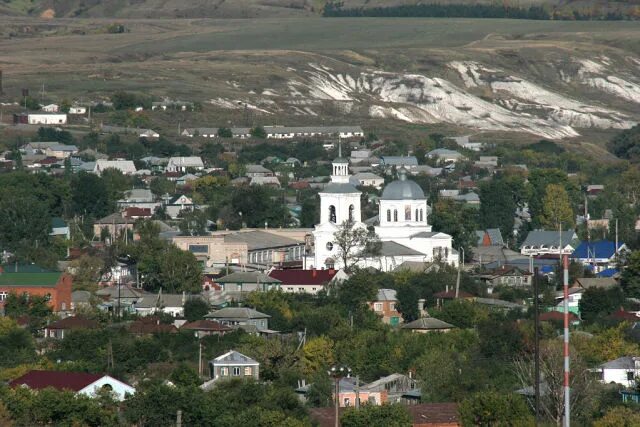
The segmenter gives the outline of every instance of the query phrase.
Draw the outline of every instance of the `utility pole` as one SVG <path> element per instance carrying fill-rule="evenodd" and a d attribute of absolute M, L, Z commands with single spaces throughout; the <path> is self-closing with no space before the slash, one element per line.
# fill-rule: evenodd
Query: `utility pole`
<path fill-rule="evenodd" d="M 203 373 L 202 353 L 202 342 L 200 339 L 199 344 L 199 357 L 198 361 L 199 365 L 199 370 L 198 372 L 200 377 L 202 377 Z"/>
<path fill-rule="evenodd" d="M 535 358 L 534 362 L 535 384 L 535 422 L 537 426 L 539 422 L 540 406 L 540 377 L 539 334 L 540 321 L 539 318 L 539 287 L 538 270 L 537 266 L 534 270 L 533 285 L 534 283 L 534 326 L 535 330 L 534 349 L 535 349 L 534 354 Z"/>
<path fill-rule="evenodd" d="M 355 395 L 355 408 L 358 409 L 360 408 L 360 390 L 359 375 L 356 375 Z"/>

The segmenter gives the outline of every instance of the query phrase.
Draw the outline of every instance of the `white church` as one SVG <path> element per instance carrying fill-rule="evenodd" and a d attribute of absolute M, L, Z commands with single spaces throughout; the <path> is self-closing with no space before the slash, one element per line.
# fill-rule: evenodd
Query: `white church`
<path fill-rule="evenodd" d="M 422 262 L 431 262 L 437 260 L 456 266 L 459 261 L 458 252 L 452 248 L 452 237 L 447 234 L 433 231 L 428 222 L 427 199 L 419 185 L 407 178 L 407 171 L 401 168 L 398 173 L 398 180 L 392 182 L 385 187 L 379 201 L 379 213 L 375 231 L 382 243 L 380 253 L 374 257 L 360 259 L 358 267 L 371 267 L 384 271 L 392 271 L 405 261 Z M 350 219 L 354 222 L 354 227 L 366 227 L 361 218 L 360 192 L 356 188 L 349 172 L 349 161 L 340 156 L 333 161 L 331 181 L 319 194 L 321 201 L 320 224 L 316 224 L 313 234 L 315 252 L 306 259 L 306 268 L 329 269 L 343 269 L 338 247 L 333 242 L 335 233 L 344 222 Z"/>

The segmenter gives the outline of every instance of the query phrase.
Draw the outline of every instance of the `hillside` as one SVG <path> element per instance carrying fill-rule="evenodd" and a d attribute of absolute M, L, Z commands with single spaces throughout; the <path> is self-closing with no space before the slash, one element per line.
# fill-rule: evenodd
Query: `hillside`
<path fill-rule="evenodd" d="M 426 127 L 446 132 L 480 131 L 491 135 L 508 134 L 510 139 L 541 138 L 574 141 L 599 140 L 601 133 L 628 127 L 640 119 L 640 32 L 635 22 L 579 22 L 441 19 L 324 19 L 320 18 L 241 20 L 128 20 L 123 34 L 104 34 L 109 21 L 83 19 L 42 21 L 24 18 L 7 21 L 3 27 L 12 29 L 12 38 L 0 39 L 0 61 L 4 68 L 6 100 L 19 99 L 21 87 L 40 88 L 45 81 L 50 99 L 105 99 L 115 90 L 128 90 L 158 98 L 167 97 L 202 102 L 203 115 L 163 118 L 153 125 L 173 131 L 179 120 L 183 127 L 221 124 L 287 124 L 356 123 L 379 132 L 387 130 L 418 133 Z"/>
<path fill-rule="evenodd" d="M 252 18 L 317 16 L 321 14 L 326 3 L 340 4 L 342 9 L 363 9 L 386 8 L 406 5 L 427 4 L 480 4 L 493 5 L 497 3 L 491 0 L 472 1 L 468 0 L 345 0 L 339 1 L 313 0 L 136 0 L 0 0 L 0 14 L 30 16 L 49 18 L 58 17 L 126 18 L 130 19 L 151 18 Z M 640 0 L 620 1 L 596 0 L 522 0 L 511 6 L 517 7 L 542 6 L 549 10 L 555 10 L 559 16 L 571 16 L 574 10 L 602 15 L 610 11 L 634 9 L 640 18 Z"/>

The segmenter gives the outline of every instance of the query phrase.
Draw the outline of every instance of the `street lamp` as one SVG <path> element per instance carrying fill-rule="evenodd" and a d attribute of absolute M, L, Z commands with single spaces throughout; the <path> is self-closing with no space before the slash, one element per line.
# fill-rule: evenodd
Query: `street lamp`
<path fill-rule="evenodd" d="M 334 379 L 335 389 L 335 427 L 339 427 L 339 402 L 340 380 L 345 377 L 349 377 L 351 374 L 351 369 L 344 365 L 333 365 L 327 373 Z"/>

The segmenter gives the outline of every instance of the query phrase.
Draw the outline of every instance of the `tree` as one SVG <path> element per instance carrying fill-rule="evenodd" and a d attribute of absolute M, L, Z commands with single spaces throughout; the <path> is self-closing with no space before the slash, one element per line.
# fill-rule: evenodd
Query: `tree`
<path fill-rule="evenodd" d="M 307 405 L 314 407 L 329 407 L 332 403 L 333 386 L 330 376 L 324 371 L 319 369 L 312 378 L 312 382 L 309 387 L 307 394 Z"/>
<path fill-rule="evenodd" d="M 267 134 L 265 130 L 262 126 L 256 126 L 252 128 L 251 127 L 250 133 L 252 137 L 261 139 L 265 139 L 267 136 Z"/>
<path fill-rule="evenodd" d="M 302 354 L 300 360 L 303 371 L 306 375 L 311 375 L 318 372 L 325 372 L 326 368 L 334 363 L 334 343 L 329 338 L 322 336 L 308 340 L 302 349 Z"/>
<path fill-rule="evenodd" d="M 627 266 L 623 269 L 621 277 L 621 285 L 627 297 L 640 298 L 640 251 L 634 251 L 627 257 Z"/>
<path fill-rule="evenodd" d="M 170 181 L 164 177 L 156 177 L 150 182 L 149 187 L 151 191 L 156 197 L 160 197 L 166 194 L 173 194 L 175 191 L 175 182 Z"/>
<path fill-rule="evenodd" d="M 514 220 L 516 208 L 523 202 L 525 195 L 525 188 L 524 179 L 518 175 L 506 176 L 502 174 L 489 181 L 480 185 L 480 198 L 479 223 L 483 229 L 496 227 L 500 228 L 502 235 L 507 238 L 512 235 L 514 227 Z"/>
<path fill-rule="evenodd" d="M 185 387 L 192 386 L 199 386 L 202 382 L 198 374 L 195 370 L 185 363 L 181 362 L 175 367 L 171 373 L 170 378 L 171 382 L 176 385 Z"/>
<path fill-rule="evenodd" d="M 579 302 L 579 306 L 582 319 L 587 322 L 592 322 L 596 320 L 600 317 L 608 315 L 619 309 L 625 301 L 625 297 L 621 288 L 617 286 L 609 289 L 595 288 L 596 287 L 589 288 L 584 292 Z"/>
<path fill-rule="evenodd" d="M 205 315 L 209 313 L 210 307 L 207 302 L 200 298 L 190 298 L 185 302 L 184 307 L 184 315 L 188 322 L 192 322 L 198 320 L 203 319 Z"/>
<path fill-rule="evenodd" d="M 38 101 L 34 98 L 30 96 L 27 96 L 24 101 L 24 103 L 25 107 L 29 110 L 39 110 L 42 108 L 41 107 Z"/>
<path fill-rule="evenodd" d="M 552 422 L 559 425 L 562 420 L 564 412 L 564 396 L 563 392 L 564 382 L 563 371 L 564 367 L 563 344 L 561 340 L 554 339 L 541 342 L 540 349 L 540 365 L 541 377 L 545 379 L 545 387 L 548 391 L 541 395 L 540 404 L 542 415 Z M 582 419 L 588 418 L 593 404 L 594 390 L 597 385 L 588 367 L 573 347 L 570 351 L 571 358 L 570 362 L 571 372 L 570 380 L 571 396 L 571 407 L 572 419 L 579 424 Z M 514 368 L 519 381 L 522 387 L 530 387 L 535 381 L 533 355 L 524 355 L 515 359 Z"/>
<path fill-rule="evenodd" d="M 233 136 L 232 130 L 229 128 L 224 127 L 220 127 L 217 132 L 217 136 L 223 138 L 232 138 Z"/>
<path fill-rule="evenodd" d="M 74 274 L 74 289 L 90 288 L 95 285 L 102 274 L 105 267 L 104 260 L 100 257 L 84 254 L 79 258 L 72 261 L 70 266 L 72 267 Z"/>
<path fill-rule="evenodd" d="M 521 396 L 514 394 L 504 394 L 493 391 L 488 391 L 475 394 L 465 399 L 460 405 L 459 411 L 461 420 L 463 426 L 481 426 L 485 427 L 502 426 L 533 426 L 535 423 L 525 401 Z"/>
<path fill-rule="evenodd" d="M 347 409 L 340 418 L 340 424 L 344 427 L 410 427 L 412 424 L 412 418 L 405 406 L 398 404 L 384 404 L 382 405 L 364 405 L 358 409 L 352 408 Z"/>
<path fill-rule="evenodd" d="M 63 99 L 61 102 L 60 107 L 60 111 L 64 113 L 68 113 L 70 110 L 71 106 L 72 106 L 70 101 L 67 99 Z"/>
<path fill-rule="evenodd" d="M 381 243 L 374 231 L 368 229 L 362 224 L 358 225 L 352 219 L 348 219 L 338 226 L 338 230 L 334 234 L 334 244 L 337 248 L 337 253 L 342 263 L 343 268 L 349 273 L 363 258 L 379 256 L 381 248 Z"/>
<path fill-rule="evenodd" d="M 48 303 L 47 297 L 42 296 L 30 296 L 25 294 L 17 295 L 12 293 L 7 296 L 4 305 L 5 315 L 16 319 L 26 315 L 29 319 L 30 330 L 35 331 L 41 328 L 46 324 L 46 319 L 51 315 L 52 310 Z"/>
<path fill-rule="evenodd" d="M 472 248 L 476 246 L 477 238 L 475 231 L 478 228 L 476 219 L 477 213 L 475 209 L 460 205 L 460 204 L 451 200 L 439 200 L 435 205 L 434 213 L 431 217 L 434 229 L 452 235 L 454 248 L 464 248 L 465 258 L 470 259 L 472 255 Z"/>
<path fill-rule="evenodd" d="M 607 145 L 610 152 L 621 158 L 628 159 L 634 161 L 640 160 L 640 125 L 636 124 L 633 128 L 626 129 L 617 134 Z"/>
<path fill-rule="evenodd" d="M 195 209 L 181 214 L 181 219 L 179 226 L 182 235 L 189 236 L 201 236 L 207 234 L 207 218 L 205 212 L 200 210 Z"/>
<path fill-rule="evenodd" d="M 573 213 L 567 192 L 562 185 L 554 184 L 549 184 L 546 188 L 543 203 L 543 212 L 542 223 L 545 228 L 552 230 L 558 230 L 562 224 L 564 230 L 572 228 L 574 223 Z"/>
<path fill-rule="evenodd" d="M 621 406 L 617 406 L 608 410 L 604 417 L 594 422 L 593 427 L 632 427 L 640 425 L 640 414 L 638 411 L 628 407 Z"/>
<path fill-rule="evenodd" d="M 0 248 L 13 252 L 20 260 L 31 261 L 36 261 L 36 248 L 47 246 L 49 240 L 49 235 L 51 228 L 51 217 L 46 203 L 29 194 L 5 194 L 0 200 Z"/>
<path fill-rule="evenodd" d="M 115 204 L 114 200 L 110 199 L 108 190 L 104 181 L 96 175 L 84 172 L 80 172 L 74 176 L 71 184 L 73 212 L 79 215 L 89 215 L 95 218 L 100 218 L 107 215 L 112 212 Z"/>
<path fill-rule="evenodd" d="M 13 319 L 6 317 L 0 317 L 0 368 L 5 368 L 14 367 L 26 363 L 31 363 L 35 361 L 37 356 L 34 340 L 30 333 L 23 328 L 17 326 Z"/>

